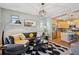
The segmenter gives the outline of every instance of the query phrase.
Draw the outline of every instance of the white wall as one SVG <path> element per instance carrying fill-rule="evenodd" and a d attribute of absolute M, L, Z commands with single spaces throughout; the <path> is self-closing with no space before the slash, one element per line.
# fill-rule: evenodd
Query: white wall
<path fill-rule="evenodd" d="M 41 20 L 42 20 L 45 26 L 46 22 L 46 18 L 39 17 L 25 13 L 20 12 L 6 9 L 2 8 L 0 8 L 0 23 L 1 21 L 0 26 L 0 32 L 2 32 L 5 26 L 6 27 L 11 21 L 11 17 L 12 15 L 16 15 L 20 17 L 18 18 L 22 21 L 22 25 L 21 25 L 23 29 L 24 23 L 24 19 L 27 19 L 25 20 L 30 19 L 31 19 L 37 22 L 36 27 L 29 28 L 25 27 L 26 28 L 22 31 L 26 30 L 24 31 L 37 31 L 41 29 L 39 29 Z M 8 25 L 9 29 L 7 27 L 8 32 L 10 28 L 13 29 L 13 27 L 17 28 L 18 29 L 18 26 L 9 26 Z M 16 30 L 18 31 L 20 30 Z"/>
<path fill-rule="evenodd" d="M 2 9 L 2 15 L 3 13 L 2 17 L 4 22 L 5 20 L 5 25 L 9 23 L 10 21 L 11 23 L 11 17 L 12 15 L 16 15 L 20 17 L 18 18 L 22 21 L 25 19 L 29 19 L 36 20 L 40 19 L 35 16 L 29 14 L 21 13 L 23 12 L 14 11 L 6 9 Z"/>
<path fill-rule="evenodd" d="M 6 9 L 2 9 L 2 13 L 3 15 L 2 16 L 4 24 L 3 22 L 4 25 L 10 24 L 8 23 L 11 22 L 11 17 L 12 15 L 16 15 L 20 17 L 19 18 L 22 22 L 22 24 L 24 20 L 24 19 L 28 20 L 26 19 L 31 19 L 39 22 L 39 18 L 35 16 L 28 14 L 27 14 L 20 12 L 10 10 Z M 38 22 L 37 25 L 39 25 Z M 23 25 L 24 25 L 23 23 L 22 26 Z"/>
<path fill-rule="evenodd" d="M 1 38 L 2 26 L 1 15 L 1 7 L 0 10 L 0 45 L 1 43 Z"/>
<path fill-rule="evenodd" d="M 2 26 L 1 15 L 1 7 L 0 9 L 0 38 L 1 36 Z"/>
<path fill-rule="evenodd" d="M 1 8 L 0 10 L 0 28 L 1 30 Z M 2 31 L 0 31 L 0 32 L 1 32 Z"/>

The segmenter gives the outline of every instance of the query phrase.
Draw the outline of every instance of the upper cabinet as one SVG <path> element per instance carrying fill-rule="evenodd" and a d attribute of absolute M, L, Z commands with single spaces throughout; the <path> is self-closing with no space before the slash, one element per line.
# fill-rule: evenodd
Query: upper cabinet
<path fill-rule="evenodd" d="M 69 28 L 70 21 L 66 20 L 53 20 L 52 23 L 52 25 L 56 26 L 58 28 Z"/>

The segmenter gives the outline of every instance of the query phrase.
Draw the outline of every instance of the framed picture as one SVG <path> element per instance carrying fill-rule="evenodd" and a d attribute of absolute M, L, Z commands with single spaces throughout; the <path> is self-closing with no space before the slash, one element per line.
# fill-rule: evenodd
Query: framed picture
<path fill-rule="evenodd" d="M 13 15 L 11 16 L 12 24 L 21 24 L 20 19 L 19 21 L 19 16 Z"/>
<path fill-rule="evenodd" d="M 30 27 L 35 26 L 36 26 L 36 22 L 32 20 L 24 20 L 24 26 Z"/>

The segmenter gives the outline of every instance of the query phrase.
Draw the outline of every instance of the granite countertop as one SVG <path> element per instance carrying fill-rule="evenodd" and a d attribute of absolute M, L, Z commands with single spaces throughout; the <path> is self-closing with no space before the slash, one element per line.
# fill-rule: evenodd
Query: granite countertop
<path fill-rule="evenodd" d="M 73 31 L 79 31 L 79 29 L 77 28 L 73 29 L 71 30 Z"/>

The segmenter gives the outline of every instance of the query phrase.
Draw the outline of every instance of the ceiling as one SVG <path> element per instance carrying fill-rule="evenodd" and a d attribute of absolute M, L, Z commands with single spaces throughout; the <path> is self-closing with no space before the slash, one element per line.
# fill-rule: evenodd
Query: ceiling
<path fill-rule="evenodd" d="M 49 16 L 53 17 L 54 16 L 61 15 L 61 14 L 70 12 L 74 10 L 78 10 L 79 8 L 79 3 L 46 3 L 44 8 L 47 12 L 47 14 L 46 16 L 50 17 Z M 27 13 L 34 15 L 39 15 L 39 11 L 41 8 L 41 3 L 0 3 L 0 7 L 13 10 L 22 12 Z"/>

